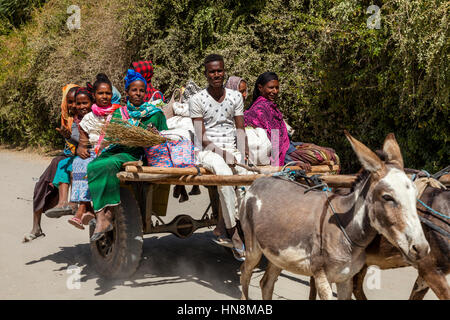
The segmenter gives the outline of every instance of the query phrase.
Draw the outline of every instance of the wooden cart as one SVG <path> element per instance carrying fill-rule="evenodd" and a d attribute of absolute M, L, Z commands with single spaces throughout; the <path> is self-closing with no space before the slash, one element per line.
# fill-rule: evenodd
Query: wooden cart
<path fill-rule="evenodd" d="M 197 229 L 215 226 L 221 213 L 217 189 L 217 185 L 242 186 L 250 185 L 254 180 L 260 177 L 267 176 L 267 172 L 279 172 L 282 167 L 257 167 L 264 170 L 266 174 L 259 174 L 223 176 L 215 175 L 203 168 L 163 168 L 142 166 L 141 162 L 133 162 L 124 164 L 124 171 L 119 172 L 117 176 L 121 182 L 121 204 L 114 207 L 114 231 L 108 232 L 102 240 L 90 243 L 93 263 L 100 275 L 106 278 L 124 278 L 133 274 L 137 269 L 142 256 L 143 240 L 143 234 L 171 233 L 180 238 L 186 238 L 193 234 Z M 208 207 L 204 209 L 201 219 L 197 220 L 186 214 L 177 215 L 172 221 L 166 223 L 163 219 L 167 207 L 158 195 L 165 190 L 166 194 L 171 185 L 204 185 L 208 190 L 210 201 Z M 314 166 L 308 175 L 320 174 L 322 180 L 332 186 L 349 187 L 354 180 L 354 176 L 332 175 L 339 167 L 331 165 Z M 90 236 L 92 235 L 95 225 L 90 224 Z M 293 170 L 301 169 L 298 167 L 287 167 Z"/>

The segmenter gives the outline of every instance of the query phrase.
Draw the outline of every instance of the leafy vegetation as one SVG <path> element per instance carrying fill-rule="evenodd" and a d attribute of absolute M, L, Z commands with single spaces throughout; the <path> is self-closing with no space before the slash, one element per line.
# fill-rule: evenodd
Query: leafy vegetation
<path fill-rule="evenodd" d="M 278 104 L 296 131 L 295 140 L 312 142 L 336 149 L 347 171 L 358 169 L 358 164 L 342 133 L 344 128 L 373 149 L 379 148 L 387 133 L 394 132 L 400 144 L 407 166 L 435 171 L 447 165 L 449 157 L 449 45 L 448 14 L 450 2 L 441 0 L 393 0 L 385 1 L 337 0 L 262 0 L 257 1 L 217 0 L 101 0 L 95 7 L 85 0 L 78 1 L 82 11 L 82 28 L 71 32 L 65 27 L 67 0 L 49 0 L 41 10 L 35 12 L 32 20 L 20 29 L 0 37 L 0 138 L 2 143 L 45 144 L 55 147 L 56 135 L 55 130 L 62 85 L 69 82 L 81 83 L 93 78 L 98 71 L 107 72 L 119 89 L 125 71 L 131 61 L 139 59 L 152 59 L 155 67 L 154 85 L 168 94 L 191 79 L 200 84 L 205 84 L 201 62 L 205 55 L 214 52 L 224 55 L 228 74 L 242 76 L 252 85 L 260 73 L 271 70 L 278 73 L 281 81 L 281 93 Z M 380 29 L 369 29 L 366 24 L 371 15 L 366 9 L 373 4 L 381 8 Z"/>

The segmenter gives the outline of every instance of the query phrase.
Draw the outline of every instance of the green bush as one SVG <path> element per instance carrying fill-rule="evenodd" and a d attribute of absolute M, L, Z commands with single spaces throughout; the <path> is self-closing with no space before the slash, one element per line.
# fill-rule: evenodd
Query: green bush
<path fill-rule="evenodd" d="M 42 144 L 61 145 L 61 139 L 55 139 L 54 127 L 57 123 L 61 87 L 68 82 L 80 83 L 92 79 L 98 71 L 105 71 L 120 89 L 124 73 L 131 60 L 152 59 L 155 67 L 154 85 L 168 95 L 191 79 L 206 86 L 202 65 L 204 56 L 215 51 L 225 56 L 228 75 L 238 75 L 248 80 L 250 88 L 260 73 L 271 70 L 278 73 L 281 81 L 281 92 L 278 105 L 296 131 L 294 140 L 311 142 L 335 148 L 341 157 L 345 171 L 356 171 L 359 165 L 343 134 L 344 128 L 373 149 L 380 148 L 388 132 L 394 132 L 400 144 L 407 166 L 435 171 L 448 165 L 449 85 L 448 0 L 392 0 L 388 1 L 334 0 L 250 0 L 246 1 L 228 0 L 101 0 L 95 7 L 86 0 L 79 1 L 83 14 L 81 31 L 69 32 L 65 26 L 67 0 L 50 0 L 23 29 L 0 38 L 0 135 L 2 143 Z M 372 3 L 381 7 L 381 29 L 369 29 L 366 24 L 370 15 L 365 12 Z"/>

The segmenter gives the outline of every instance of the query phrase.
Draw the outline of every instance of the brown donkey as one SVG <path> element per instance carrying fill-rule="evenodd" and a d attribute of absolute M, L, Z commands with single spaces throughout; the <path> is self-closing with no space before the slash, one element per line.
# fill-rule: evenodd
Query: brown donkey
<path fill-rule="evenodd" d="M 422 223 L 425 236 L 429 243 L 431 250 L 429 255 L 412 265 L 418 269 L 419 274 L 416 280 L 409 299 L 414 300 L 422 300 L 430 287 L 440 300 L 450 300 L 450 287 L 446 279 L 446 275 L 450 273 L 450 225 L 445 219 L 431 213 L 423 205 L 419 204 L 417 208 L 417 212 L 422 218 L 430 221 L 434 226 Z M 367 300 L 363 290 L 363 281 L 369 265 L 376 265 L 381 269 L 387 269 L 403 267 L 411 265 L 403 257 L 399 251 L 387 241 L 384 237 L 378 235 L 366 249 L 366 263 L 361 271 L 353 278 L 354 284 L 353 292 L 357 300 Z M 443 190 L 431 187 L 427 187 L 420 199 L 428 206 L 439 212 L 446 214 L 450 213 L 450 190 Z M 310 299 L 316 299 L 316 291 L 313 279 L 311 279 Z"/>
<path fill-rule="evenodd" d="M 240 220 L 246 243 L 246 259 L 241 268 L 242 299 L 248 299 L 248 288 L 253 270 L 264 254 L 268 261 L 267 269 L 260 283 L 263 299 L 271 299 L 275 282 L 283 269 L 298 274 L 314 276 L 320 299 L 332 299 L 331 283 L 337 283 L 338 299 L 351 299 L 353 286 L 352 282 L 353 276 L 360 271 L 365 262 L 365 249 L 379 232 L 399 249 L 409 261 L 414 262 L 428 254 L 430 249 L 427 241 L 424 236 L 416 210 L 417 189 L 403 171 L 403 161 L 399 147 L 393 134 L 389 134 L 385 140 L 383 150 L 388 156 L 387 161 L 383 161 L 372 151 L 346 132 L 346 136 L 362 165 L 368 173 L 361 176 L 352 193 L 345 196 L 333 194 L 327 198 L 327 192 L 311 191 L 305 194 L 305 186 L 278 178 L 272 177 L 257 179 L 247 191 L 240 208 Z"/>

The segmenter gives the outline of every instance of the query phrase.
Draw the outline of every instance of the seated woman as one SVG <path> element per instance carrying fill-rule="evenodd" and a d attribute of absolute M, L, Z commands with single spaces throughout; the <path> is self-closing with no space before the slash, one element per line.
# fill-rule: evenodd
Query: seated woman
<path fill-rule="evenodd" d="M 67 140 L 72 135 L 70 131 L 73 119 L 72 120 L 71 112 L 75 107 L 75 92 L 79 85 L 69 84 L 62 88 L 61 117 L 61 127 L 58 131 L 66 138 L 66 143 L 63 155 L 54 158 L 35 184 L 33 196 L 33 223 L 32 230 L 28 233 L 24 235 L 23 242 L 28 242 L 45 235 L 42 231 L 40 223 L 42 214 L 46 210 L 55 206 L 58 202 L 59 197 L 62 199 L 67 199 L 68 195 L 68 188 L 63 194 L 59 195 L 58 191 L 52 184 L 59 162 L 74 154 L 75 150 L 74 146 Z M 68 215 L 72 213 L 72 207 L 68 213 Z M 67 214 L 63 212 L 62 214 Z"/>
<path fill-rule="evenodd" d="M 143 148 L 129 147 L 121 145 L 113 144 L 104 149 L 102 153 L 93 161 L 88 165 L 87 172 L 89 187 L 92 197 L 92 201 L 96 217 L 96 226 L 90 241 L 96 241 L 102 238 L 106 232 L 113 230 L 113 212 L 111 207 L 116 206 L 120 203 L 120 185 L 119 180 L 116 175 L 120 171 L 122 164 L 126 162 L 139 160 L 144 154 Z M 139 73 L 129 69 L 125 78 L 125 90 L 128 98 L 127 105 L 117 110 L 113 113 L 111 121 L 116 122 L 126 121 L 130 125 L 137 126 L 151 130 L 154 125 L 158 131 L 167 130 L 166 120 L 162 110 L 145 101 L 144 100 L 147 90 L 147 83 L 145 78 Z"/>
<path fill-rule="evenodd" d="M 242 94 L 244 101 L 244 103 L 247 98 L 248 94 L 248 89 L 246 80 L 236 76 L 230 76 L 225 85 L 225 88 L 238 91 Z"/>
<path fill-rule="evenodd" d="M 282 166 L 290 161 L 294 161 L 304 169 L 309 170 L 311 165 L 315 165 L 332 161 L 339 166 L 339 158 L 333 149 L 319 146 L 309 143 L 291 142 L 287 127 L 282 114 L 275 103 L 277 97 L 279 92 L 279 83 L 278 76 L 272 72 L 265 72 L 258 77 L 255 86 L 253 94 L 253 101 L 251 107 L 244 112 L 245 126 L 250 126 L 256 128 L 262 128 L 266 130 L 268 138 L 271 140 L 272 146 L 271 166 Z"/>

